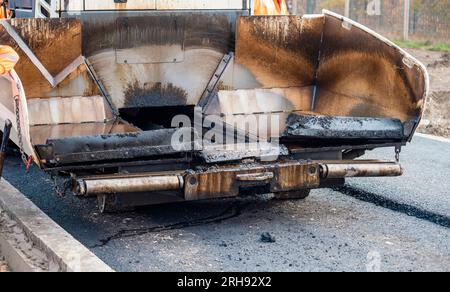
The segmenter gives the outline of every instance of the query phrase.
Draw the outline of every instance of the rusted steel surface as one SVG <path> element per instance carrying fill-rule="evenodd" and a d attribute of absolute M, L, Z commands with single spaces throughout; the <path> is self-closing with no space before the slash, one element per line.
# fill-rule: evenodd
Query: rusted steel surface
<path fill-rule="evenodd" d="M 280 128 L 270 132 L 261 131 L 267 135 L 277 137 L 282 132 L 288 137 L 296 138 L 288 127 L 309 127 L 302 125 L 288 113 L 296 112 L 300 115 L 315 115 L 333 117 L 355 117 L 397 119 L 403 123 L 404 135 L 395 135 L 397 139 L 408 141 L 422 114 L 427 87 L 427 73 L 421 64 L 408 54 L 386 40 L 365 28 L 330 13 L 318 16 L 294 17 L 242 17 L 238 19 L 235 66 L 231 74 L 233 82 L 225 81 L 227 89 L 220 90 L 216 98 L 210 105 L 206 112 L 220 113 L 232 122 L 247 119 L 241 115 L 259 115 L 263 112 L 274 113 L 280 121 Z M 262 87 L 269 101 L 261 102 Z M 271 109 L 261 108 L 261 104 L 270 104 Z M 240 106 L 240 100 L 245 100 L 245 106 Z M 349 128 L 343 125 L 342 132 Z M 246 84 L 242 84 L 240 80 L 246 80 Z M 278 98 L 273 98 L 275 91 Z M 384 130 L 383 125 L 378 130 Z"/>
<path fill-rule="evenodd" d="M 234 197 L 239 195 L 240 187 L 263 186 L 267 185 L 272 192 L 290 191 L 318 187 L 320 184 L 319 165 L 314 163 L 288 162 L 283 162 L 264 165 L 260 164 L 252 165 L 239 165 L 214 168 L 204 171 L 189 173 L 185 176 L 185 200 L 197 200 L 224 197 Z"/>
<path fill-rule="evenodd" d="M 158 176 L 136 177 L 127 178 L 93 179 L 89 179 L 85 180 L 81 179 L 77 181 L 76 194 L 83 196 L 90 196 L 102 194 L 128 193 L 161 191 L 178 190 L 182 189 L 184 185 L 184 179 L 180 176 L 170 175 L 172 176 Z"/>
<path fill-rule="evenodd" d="M 192 13 L 174 12 L 152 12 L 129 14 L 106 13 L 95 15 L 82 15 L 83 27 L 83 51 L 90 61 L 117 108 L 155 106 L 196 105 L 224 54 L 234 50 L 235 30 L 235 20 L 239 12 L 197 12 Z"/>
<path fill-rule="evenodd" d="M 193 165 L 210 165 L 276 154 L 279 162 L 293 154 L 297 159 L 310 159 L 312 146 L 319 159 L 321 149 L 335 159 L 340 159 L 347 154 L 354 158 L 364 151 L 350 153 L 353 149 L 364 150 L 386 145 L 405 145 L 421 117 L 427 84 L 427 74 L 421 65 L 406 53 L 370 31 L 330 13 L 320 15 L 247 17 L 247 12 L 235 10 L 173 11 L 142 11 L 142 1 L 130 1 L 126 4 L 111 2 L 89 4 L 90 9 L 114 6 L 112 10 L 82 12 L 78 19 L 34 20 L 10 20 L 11 26 L 49 73 L 46 77 L 36 60 L 16 44 L 12 35 L 0 27 L 0 42 L 11 45 L 19 51 L 21 58 L 17 68 L 25 86 L 29 103 L 21 105 L 29 114 L 26 120 L 30 130 L 26 137 L 37 149 L 38 157 L 45 167 L 53 168 L 116 164 L 191 157 Z M 249 185 L 270 185 L 271 191 L 278 192 L 318 187 L 320 183 L 318 167 L 313 163 L 276 162 L 268 165 L 244 165 L 186 173 L 186 196 L 188 200 L 237 195 L 240 188 Z M 189 109 L 198 104 L 203 95 L 204 114 L 220 115 L 228 128 L 248 134 L 247 140 L 257 136 L 262 139 L 280 138 L 281 145 L 262 151 L 258 150 L 221 152 L 208 146 L 199 151 L 190 142 L 175 151 L 171 139 L 176 130 L 170 128 L 170 122 L 176 114 L 192 115 Z M 0 93 L 0 109 L 10 114 L 14 113 L 7 93 Z M 360 169 L 357 174 L 369 174 L 384 169 Z M 116 116 L 116 112 L 122 113 L 134 126 Z M 64 7 L 77 7 L 76 2 L 64 1 Z M 154 6 L 162 8 L 163 1 L 156 1 Z M 177 2 L 169 5 L 184 5 Z M 204 1 L 197 5 L 209 4 Z"/>
<path fill-rule="evenodd" d="M 13 19 L 8 21 L 19 36 L 52 76 L 56 77 L 67 68 L 71 66 L 82 54 L 81 47 L 81 24 L 79 20 L 73 19 Z M 30 59 L 6 30 L 3 26 L 0 26 L 0 43 L 12 46 L 20 54 L 20 60 L 15 68 L 23 83 L 28 99 L 57 96 L 81 96 L 98 95 L 99 93 L 97 88 L 87 73 L 84 64 L 72 69 L 71 73 L 54 88 L 49 83 L 41 72 Z"/>
<path fill-rule="evenodd" d="M 315 107 L 317 112 L 326 115 L 332 115 L 366 117 L 381 117 L 396 118 L 405 122 L 411 119 L 420 119 L 424 104 L 424 93 L 426 89 L 426 81 L 422 68 L 411 59 L 395 48 L 363 30 L 330 15 L 326 15 L 323 42 L 321 49 L 321 56 L 317 82 L 318 88 L 317 103 Z"/>
<path fill-rule="evenodd" d="M 335 178 L 358 177 L 391 177 L 400 176 L 403 174 L 403 170 L 401 166 L 397 163 L 366 162 L 367 163 L 360 163 L 322 164 L 320 165 L 322 178 L 326 178 L 331 179 Z"/>
<path fill-rule="evenodd" d="M 372 161 L 340 161 L 304 162 L 289 160 L 281 162 L 261 164 L 261 163 L 216 166 L 208 169 L 193 171 L 177 171 L 148 174 L 143 173 L 99 176 L 76 179 L 76 194 L 83 196 L 92 196 L 106 194 L 120 194 L 125 196 L 129 194 L 139 194 L 156 195 L 160 192 L 171 191 L 179 191 L 180 197 L 167 198 L 166 202 L 183 200 L 201 200 L 228 197 L 235 197 L 240 195 L 243 189 L 262 187 L 271 192 L 276 193 L 292 192 L 321 187 L 321 181 L 328 179 L 339 179 L 347 177 L 374 177 L 397 176 L 402 175 L 402 169 L 400 165 L 394 162 Z M 152 202 L 147 200 L 147 204 Z"/>
<path fill-rule="evenodd" d="M 124 64 L 141 64 L 164 63 L 179 63 L 184 61 L 184 43 L 185 31 L 184 18 L 179 16 L 168 16 L 164 17 L 121 17 L 117 19 L 116 30 L 116 39 L 114 47 L 116 51 L 116 57 L 117 63 Z"/>
<path fill-rule="evenodd" d="M 293 191 L 301 189 L 310 188 L 314 188 L 318 187 L 320 183 L 319 166 L 315 163 L 308 163 L 299 165 L 293 164 L 288 164 L 281 167 L 275 171 L 275 184 L 270 188 L 274 192 Z"/>
<path fill-rule="evenodd" d="M 318 17 L 308 18 L 296 16 L 266 16 L 262 17 L 242 17 L 238 19 L 237 24 L 236 57 L 236 63 L 248 69 L 260 83 L 262 88 L 302 87 L 312 85 L 314 78 L 314 72 L 318 65 L 321 38 L 323 27 L 323 17 Z"/>

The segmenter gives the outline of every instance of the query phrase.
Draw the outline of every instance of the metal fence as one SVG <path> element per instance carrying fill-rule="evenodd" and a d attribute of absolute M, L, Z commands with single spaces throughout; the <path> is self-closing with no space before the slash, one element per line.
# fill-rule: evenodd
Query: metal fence
<path fill-rule="evenodd" d="M 390 38 L 395 39 L 406 39 L 439 42 L 450 44 L 450 0 L 289 0 L 288 3 L 293 13 L 300 14 L 320 13 L 322 9 L 327 9 L 349 17 L 354 20 L 361 23 Z"/>

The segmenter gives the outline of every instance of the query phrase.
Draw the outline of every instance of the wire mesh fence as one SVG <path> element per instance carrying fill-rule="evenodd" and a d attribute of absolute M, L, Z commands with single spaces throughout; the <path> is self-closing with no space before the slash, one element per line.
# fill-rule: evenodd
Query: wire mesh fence
<path fill-rule="evenodd" d="M 288 2 L 293 13 L 300 14 L 320 13 L 324 8 L 349 17 L 354 20 L 361 23 L 390 38 L 395 39 L 405 39 L 425 41 L 440 42 L 450 44 L 450 0 L 290 0 Z"/>

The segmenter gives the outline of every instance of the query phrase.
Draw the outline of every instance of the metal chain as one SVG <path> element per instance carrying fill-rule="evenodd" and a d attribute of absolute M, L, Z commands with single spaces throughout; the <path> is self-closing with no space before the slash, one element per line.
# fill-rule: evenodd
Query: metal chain
<path fill-rule="evenodd" d="M 395 158 L 397 163 L 401 162 L 400 161 L 401 147 L 396 147 L 395 150 Z"/>
<path fill-rule="evenodd" d="M 17 127 L 18 140 L 19 148 L 22 160 L 25 165 L 28 165 L 29 161 L 24 150 L 23 142 L 23 138 L 21 126 L 20 115 L 20 99 L 19 95 L 14 97 L 15 105 L 15 111 Z"/>
<path fill-rule="evenodd" d="M 58 183 L 58 176 L 53 174 L 51 176 L 52 181 L 53 179 L 53 184 L 54 190 L 58 197 L 62 197 L 60 198 L 66 197 L 66 196 L 68 192 L 73 186 L 72 187 L 72 182 L 70 179 L 68 180 L 63 181 L 63 184 L 61 188 L 59 181 Z"/>

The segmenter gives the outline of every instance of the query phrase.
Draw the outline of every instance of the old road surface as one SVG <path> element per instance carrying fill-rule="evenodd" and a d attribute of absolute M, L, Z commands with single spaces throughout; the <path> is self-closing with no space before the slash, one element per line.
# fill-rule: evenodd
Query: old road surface
<path fill-rule="evenodd" d="M 349 180 L 344 187 L 333 190 L 315 190 L 309 198 L 303 201 L 275 201 L 265 197 L 188 203 L 142 208 L 132 212 L 112 215 L 102 215 L 97 212 L 95 201 L 77 199 L 71 196 L 60 198 L 55 194 L 51 179 L 34 169 L 26 175 L 18 155 L 11 154 L 7 162 L 5 173 L 7 180 L 26 195 L 54 220 L 114 269 L 120 271 L 368 271 L 450 271 L 450 143 L 415 136 L 414 142 L 403 150 L 401 158 L 406 174 L 400 178 L 360 179 Z M 367 158 L 391 159 L 395 155 L 393 149 L 382 149 L 368 154 Z M 269 233 L 272 242 L 260 241 L 263 233 Z"/>

